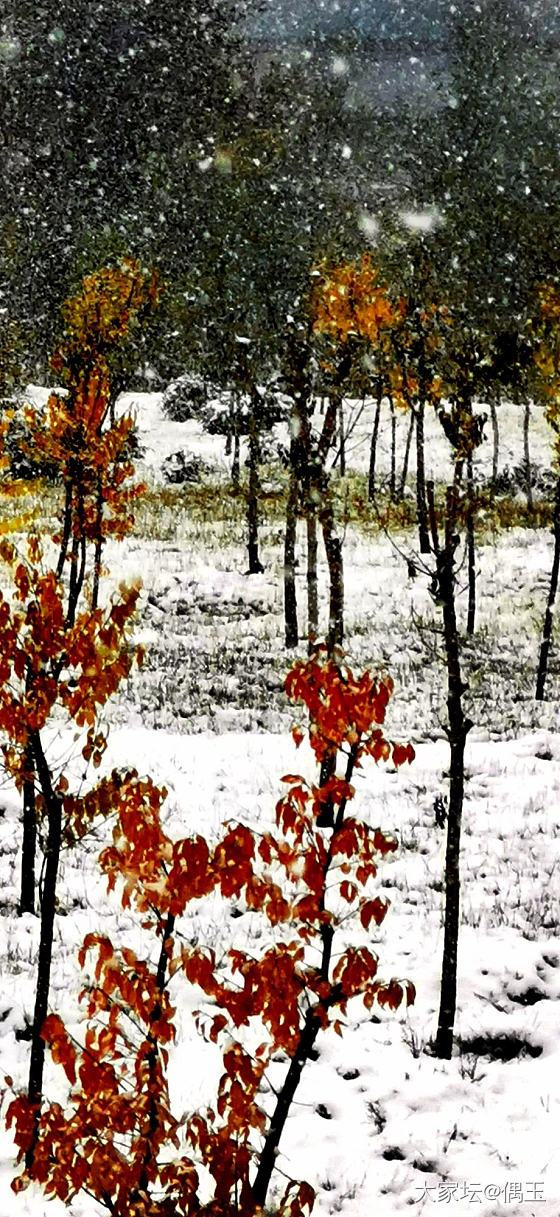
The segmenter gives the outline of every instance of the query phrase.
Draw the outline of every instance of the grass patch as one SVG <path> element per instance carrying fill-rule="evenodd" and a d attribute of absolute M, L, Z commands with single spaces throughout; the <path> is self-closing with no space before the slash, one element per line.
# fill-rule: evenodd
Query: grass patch
<path fill-rule="evenodd" d="M 412 484 L 408 487 L 405 497 L 394 499 L 385 488 L 377 492 L 374 501 L 369 500 L 367 490 L 367 476 L 351 472 L 344 478 L 334 477 L 332 483 L 336 514 L 342 525 L 350 525 L 367 534 L 383 532 L 394 533 L 411 531 L 416 528 L 416 511 L 415 490 Z M 495 534 L 515 528 L 534 530 L 550 527 L 553 520 L 554 502 L 544 499 L 536 499 L 532 508 L 528 508 L 525 500 L 514 494 L 497 494 L 489 482 L 476 491 L 473 502 L 475 531 L 479 539 L 494 538 Z M 436 517 L 440 532 L 444 525 L 446 484 L 436 483 L 434 488 Z M 468 507 L 462 496 L 458 503 L 458 525 L 465 527 Z"/>
<path fill-rule="evenodd" d="M 243 477 L 238 490 L 227 481 L 205 481 L 195 485 L 149 487 L 136 503 L 133 536 L 138 540 L 173 542 L 188 536 L 191 541 L 207 544 L 210 535 L 221 546 L 244 545 L 248 482 Z M 366 536 L 414 531 L 416 527 L 416 503 L 410 486 L 405 498 L 394 501 L 386 490 L 380 490 L 373 503 L 368 499 L 366 475 L 350 472 L 343 478 L 334 473 L 331 482 L 336 516 L 342 527 L 351 526 Z M 475 495 L 475 531 L 482 539 L 513 528 L 534 530 L 551 527 L 554 503 L 538 498 L 530 511 L 525 501 L 514 495 L 496 495 L 488 484 Z M 2 523 L 14 526 L 14 532 L 26 532 L 31 519 L 40 532 L 50 531 L 61 507 L 61 489 L 42 479 L 9 481 L 9 493 L 2 497 Z M 265 544 L 267 530 L 283 530 L 286 508 L 288 475 L 286 470 L 278 466 L 266 466 L 261 469 L 262 490 L 259 499 L 259 511 Z M 438 526 L 443 524 L 445 488 L 441 483 L 435 491 Z M 459 504 L 459 523 L 464 524 L 464 504 Z"/>
<path fill-rule="evenodd" d="M 529 509 L 526 502 L 514 495 L 496 495 L 489 486 L 476 493 L 475 500 L 475 530 L 483 535 L 518 528 L 531 530 L 549 528 L 553 524 L 554 502 L 543 499 L 535 500 L 533 507 Z"/>
<path fill-rule="evenodd" d="M 135 521 L 132 536 L 138 541 L 199 545 L 208 549 L 246 546 L 247 479 L 243 477 L 239 488 L 235 489 L 228 481 L 206 481 L 193 485 L 148 487 L 134 505 Z M 416 503 L 410 487 L 405 498 L 394 501 L 386 490 L 380 490 L 373 502 L 368 499 L 366 475 L 351 472 L 343 478 L 334 473 L 331 482 L 336 517 L 343 528 L 351 527 L 367 538 L 386 532 L 391 535 L 415 532 L 416 527 Z M 479 540 L 495 540 L 497 534 L 516 528 L 524 530 L 550 529 L 553 517 L 553 503 L 538 498 L 530 511 L 525 501 L 514 495 L 496 495 L 488 485 L 477 491 L 474 504 L 475 531 Z M 12 483 L 9 495 L 2 497 L 2 521 L 6 531 L 25 534 L 31 523 L 42 533 L 51 531 L 61 507 L 61 490 L 42 479 Z M 262 544 L 282 544 L 287 496 L 288 471 L 277 466 L 265 466 L 261 471 L 262 490 L 258 500 Z M 440 531 L 444 522 L 445 485 L 435 487 L 436 515 Z M 459 503 L 459 526 L 465 525 L 465 503 Z"/>
<path fill-rule="evenodd" d="M 26 534 L 31 521 L 40 532 L 51 531 L 61 505 L 61 490 L 44 479 L 28 480 L 5 477 L 0 484 L 1 506 L 1 523 L 8 526 L 4 531 Z"/>
<path fill-rule="evenodd" d="M 149 487 L 135 506 L 135 522 L 133 534 L 137 539 L 171 541 L 183 536 L 187 530 L 193 541 L 199 539 L 206 544 L 209 532 L 224 545 L 244 543 L 247 502 L 247 486 L 244 480 L 238 490 L 227 482 L 208 482 L 178 487 Z M 259 498 L 260 519 L 264 529 L 282 523 L 285 514 L 286 490 L 276 476 L 274 488 L 268 488 L 264 471 L 262 477 L 265 485 Z"/>
<path fill-rule="evenodd" d="M 460 1052 L 475 1056 L 483 1056 L 492 1060 L 505 1062 L 522 1057 L 538 1058 L 542 1053 L 542 1047 L 521 1036 L 511 1032 L 511 1034 L 492 1034 L 476 1036 L 470 1039 L 459 1039 Z"/>

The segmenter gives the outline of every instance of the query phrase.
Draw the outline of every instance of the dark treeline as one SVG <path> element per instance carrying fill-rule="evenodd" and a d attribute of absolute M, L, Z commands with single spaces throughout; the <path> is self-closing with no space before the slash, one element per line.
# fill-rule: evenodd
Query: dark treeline
<path fill-rule="evenodd" d="M 163 0 L 126 0 L 120 5 L 82 0 L 7 0 L 0 41 L 1 172 L 0 279 L 3 362 L 8 364 L 10 344 L 18 343 L 27 375 L 45 375 L 63 300 L 91 268 L 127 252 L 160 266 L 169 291 L 141 363 L 148 359 L 164 382 L 187 365 L 221 381 L 241 335 L 253 342 L 252 357 L 259 368 L 281 366 L 277 337 L 306 294 L 310 268 L 321 257 L 353 256 L 371 242 L 371 217 L 379 223 L 379 260 L 393 280 L 409 275 L 410 258 L 421 241 L 442 284 L 442 293 L 473 326 L 520 332 L 535 282 L 555 274 L 560 226 L 559 93 L 554 74 L 555 20 L 551 6 L 532 7 L 520 0 L 459 0 L 453 12 L 439 4 L 358 6 L 275 8 L 249 0 L 187 0 L 171 7 Z M 411 48 L 424 56 L 432 43 L 439 50 L 427 97 L 405 82 L 396 96 L 391 80 L 396 65 L 409 63 Z M 434 217 L 431 231 L 411 232 L 402 213 L 419 212 Z M 379 64 L 386 64 L 386 88 L 375 85 Z"/>

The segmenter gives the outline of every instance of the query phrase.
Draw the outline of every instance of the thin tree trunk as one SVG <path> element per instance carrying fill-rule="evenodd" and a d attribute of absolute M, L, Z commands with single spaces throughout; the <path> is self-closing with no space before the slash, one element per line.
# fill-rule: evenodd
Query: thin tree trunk
<path fill-rule="evenodd" d="M 254 402 L 252 405 L 249 426 L 249 480 L 247 505 L 248 546 L 249 568 L 249 574 L 258 574 L 263 572 L 264 568 L 260 562 L 258 545 L 259 511 L 259 461 L 260 457 L 258 429 Z"/>
<path fill-rule="evenodd" d="M 499 428 L 496 398 L 492 392 L 489 403 L 493 442 L 492 455 L 492 483 L 497 481 L 499 470 Z"/>
<path fill-rule="evenodd" d="M 307 617 L 308 651 L 312 653 L 317 643 L 319 624 L 318 597 L 318 554 L 317 521 L 315 512 L 308 507 L 306 517 L 307 541 Z"/>
<path fill-rule="evenodd" d="M 239 489 L 240 481 L 240 436 L 237 429 L 234 434 L 232 467 L 231 476 L 234 489 Z"/>
<path fill-rule="evenodd" d="M 309 1058 L 322 1023 L 319 1009 L 312 1007 L 306 1013 L 297 1048 L 291 1062 L 283 1085 L 277 1100 L 263 1149 L 260 1155 L 258 1168 L 252 1189 L 255 1202 L 258 1206 L 264 1206 L 272 1173 L 276 1164 L 278 1148 L 287 1118 L 305 1065 Z"/>
<path fill-rule="evenodd" d="M 146 1039 L 150 1046 L 146 1059 L 146 1064 L 149 1080 L 148 1128 L 144 1137 L 145 1147 L 143 1163 L 137 1187 L 132 1192 L 129 1199 L 131 1205 L 143 1195 L 148 1197 L 150 1180 L 150 1164 L 154 1158 L 154 1141 L 159 1125 L 158 1107 L 153 1092 L 153 1083 L 158 1057 L 158 1037 L 150 1030 Z M 175 918 L 173 914 L 168 913 L 163 931 L 163 935 L 156 977 L 156 988 L 161 998 L 165 986 L 169 955 L 167 944 L 174 930 Z M 161 1005 L 157 1002 L 150 1015 L 151 1026 L 161 1017 Z"/>
<path fill-rule="evenodd" d="M 31 739 L 35 766 L 47 811 L 48 829 L 43 888 L 41 896 L 41 918 L 39 947 L 37 965 L 35 1002 L 32 1032 L 28 1090 L 28 1100 L 35 1108 L 35 1135 L 26 1155 L 26 1167 L 31 1168 L 36 1145 L 38 1120 L 42 1095 L 45 1043 L 41 1036 L 41 1031 L 47 1015 L 49 998 L 58 873 L 62 828 L 62 807 L 60 798 L 53 789 L 50 772 L 43 750 L 39 732 L 32 732 Z"/>
<path fill-rule="evenodd" d="M 261 1207 L 265 1205 L 269 1185 L 276 1162 L 281 1136 L 306 1063 L 310 1057 L 319 1031 L 324 1025 L 327 1012 L 337 999 L 336 988 L 330 985 L 329 977 L 334 931 L 332 925 L 324 925 L 322 932 L 322 954 L 320 968 L 321 979 L 330 987 L 330 993 L 314 1007 L 307 1009 L 300 1031 L 298 1044 L 277 1099 L 265 1140 L 252 1190 L 255 1203 Z M 346 804 L 344 799 L 338 809 L 336 822 L 332 813 L 328 824 L 333 830 L 323 873 L 323 889 L 320 904 L 324 911 L 328 872 L 332 861 L 332 837 L 343 826 Z M 328 755 L 321 767 L 320 786 L 336 771 L 337 749 Z M 356 752 L 351 748 L 346 767 L 345 781 L 350 782 L 356 759 Z M 324 823 L 318 816 L 317 824 Z"/>
<path fill-rule="evenodd" d="M 327 645 L 331 651 L 337 646 L 342 646 L 344 631 L 344 582 L 342 548 L 342 543 L 336 532 L 332 505 L 329 499 L 321 510 L 320 516 L 325 550 L 329 572 L 329 622 L 327 640 Z"/>
<path fill-rule="evenodd" d="M 544 692 L 548 667 L 548 662 L 552 633 L 554 609 L 557 594 L 560 565 L 560 477 L 557 483 L 555 501 L 553 527 L 554 543 L 553 561 L 547 603 L 545 611 L 537 674 L 535 698 L 541 702 L 544 698 Z"/>
<path fill-rule="evenodd" d="M 449 792 L 445 870 L 445 919 L 438 1027 L 435 1043 L 435 1055 L 443 1059 L 450 1059 L 452 1054 L 456 1005 L 458 942 L 460 918 L 460 846 L 465 777 L 464 760 L 466 738 L 472 724 L 464 715 L 462 701 L 464 690 L 460 661 L 460 648 L 456 617 L 454 555 L 457 542 L 455 533 L 457 514 L 456 494 L 453 486 L 447 489 L 444 545 L 440 547 L 436 521 L 433 482 L 427 488 L 432 542 L 436 558 L 436 578 L 438 598 L 441 604 L 447 676 L 447 731 L 450 747 Z"/>
<path fill-rule="evenodd" d="M 530 429 L 530 419 L 531 415 L 530 406 L 530 402 L 527 398 L 525 405 L 523 423 L 524 466 L 527 510 L 532 513 L 534 508 L 532 489 L 532 472 L 530 450 L 530 441 L 529 437 Z"/>
<path fill-rule="evenodd" d="M 339 445 L 340 463 L 340 473 L 341 477 L 344 477 L 346 473 L 346 461 L 345 438 L 345 425 L 343 399 L 341 396 L 339 406 L 339 429 L 340 441 Z"/>
<path fill-rule="evenodd" d="M 56 572 L 57 578 L 61 579 L 63 572 L 69 544 L 71 530 L 72 512 L 73 482 L 70 479 L 65 486 L 65 500 L 63 516 L 63 525 L 62 538 Z"/>
<path fill-rule="evenodd" d="M 98 606 L 100 582 L 102 570 L 103 534 L 103 504 L 104 500 L 102 478 L 98 477 L 96 500 L 96 521 L 97 535 L 95 541 L 93 574 L 92 597 L 91 607 L 95 610 Z"/>
<path fill-rule="evenodd" d="M 418 532 L 420 552 L 426 554 L 430 552 L 430 541 L 428 527 L 428 517 L 426 499 L 425 470 L 424 427 L 425 404 L 421 400 L 416 407 L 416 493 Z"/>
<path fill-rule="evenodd" d="M 390 474 L 390 495 L 393 502 L 396 497 L 396 416 L 394 402 L 391 393 L 389 397 L 391 429 L 391 451 Z"/>
<path fill-rule="evenodd" d="M 81 476 L 76 487 L 76 512 L 78 528 L 73 538 L 70 559 L 70 572 L 66 621 L 66 626 L 72 628 L 75 622 L 76 613 L 86 574 L 86 555 L 85 518 L 84 490 Z"/>
<path fill-rule="evenodd" d="M 291 464 L 287 504 L 284 543 L 284 607 L 285 629 L 285 645 L 289 648 L 297 647 L 299 635 L 298 628 L 296 582 L 295 578 L 296 564 L 297 515 L 298 499 L 298 485 L 296 472 Z"/>
<path fill-rule="evenodd" d="M 233 401 L 233 453 L 231 475 L 232 485 L 235 491 L 239 489 L 240 481 L 240 431 L 239 408 L 239 401 L 236 395 Z"/>
<path fill-rule="evenodd" d="M 379 382 L 376 402 L 376 406 L 373 425 L 370 448 L 368 483 L 368 498 L 371 502 L 375 497 L 376 487 L 375 475 L 376 471 L 377 444 L 379 431 L 382 396 L 382 387 L 381 382 Z"/>
<path fill-rule="evenodd" d="M 403 463 L 398 491 L 398 499 L 402 500 L 405 492 L 409 463 L 412 439 L 415 423 L 415 416 L 413 410 L 410 410 L 410 420 L 408 429 L 405 449 Z"/>
<path fill-rule="evenodd" d="M 20 889 L 19 914 L 29 913 L 34 914 L 35 910 L 35 862 L 37 829 L 34 776 L 35 770 L 32 744 L 28 743 L 25 750 L 24 757 L 25 778 L 23 785 L 23 834 L 21 860 L 21 885 Z"/>
<path fill-rule="evenodd" d="M 329 746 L 326 750 L 320 767 L 319 788 L 323 787 L 336 773 L 337 757 L 337 750 L 335 746 Z M 322 799 L 320 811 L 318 812 L 316 822 L 318 827 L 334 827 L 334 805 L 331 795 Z"/>
<path fill-rule="evenodd" d="M 469 451 L 467 457 L 467 473 L 466 488 L 467 500 L 466 509 L 467 562 L 468 572 L 468 606 L 466 631 L 469 636 L 474 633 L 476 609 L 476 571 L 475 548 L 474 519 L 474 496 L 473 473 L 473 460 L 472 451 Z"/>
<path fill-rule="evenodd" d="M 464 794 L 464 764 L 465 738 L 455 738 L 450 727 L 449 800 L 447 818 L 447 833 L 445 867 L 445 918 L 438 1026 L 435 1044 L 435 1055 L 441 1059 L 451 1059 L 453 1047 L 457 986 L 458 943 L 460 920 L 460 897 L 461 893 L 460 858 L 461 825 Z"/>

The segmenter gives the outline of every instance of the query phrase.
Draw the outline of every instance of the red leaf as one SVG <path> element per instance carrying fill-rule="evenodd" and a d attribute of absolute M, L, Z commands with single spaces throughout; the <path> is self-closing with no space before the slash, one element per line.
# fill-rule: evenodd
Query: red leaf
<path fill-rule="evenodd" d="M 393 763 L 397 767 L 408 761 L 410 763 L 414 760 L 415 754 L 414 749 L 410 743 L 406 745 L 394 744 L 392 754 Z"/>
<path fill-rule="evenodd" d="M 382 1007 L 387 1006 L 393 1010 L 398 1009 L 402 1002 L 404 994 L 402 985 L 397 981 L 393 979 L 387 984 L 380 986 L 377 992 L 377 1002 Z"/>
<path fill-rule="evenodd" d="M 59 1016 L 52 1014 L 46 1018 L 41 1030 L 41 1036 L 50 1047 L 51 1054 L 54 1062 L 62 1064 L 69 1082 L 74 1085 L 76 1078 L 76 1051 L 68 1036 L 66 1029 Z"/>
<path fill-rule="evenodd" d="M 389 905 L 387 901 L 382 901 L 377 897 L 373 899 L 364 901 L 360 909 L 360 920 L 365 930 L 369 929 L 372 919 L 377 926 L 381 924 L 388 910 Z"/>

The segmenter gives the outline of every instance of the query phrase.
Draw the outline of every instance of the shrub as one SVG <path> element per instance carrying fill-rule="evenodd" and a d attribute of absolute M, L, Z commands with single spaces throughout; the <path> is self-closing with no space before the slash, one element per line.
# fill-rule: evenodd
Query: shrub
<path fill-rule="evenodd" d="M 207 392 L 205 383 L 201 378 L 191 373 L 186 373 L 170 384 L 165 390 L 162 397 L 162 408 L 164 413 L 171 421 L 182 422 L 200 419 L 207 400 Z"/>
<path fill-rule="evenodd" d="M 202 458 L 190 454 L 185 450 L 180 450 L 167 457 L 162 466 L 162 474 L 167 483 L 176 485 L 187 484 L 195 484 L 201 482 L 207 467 Z"/>

